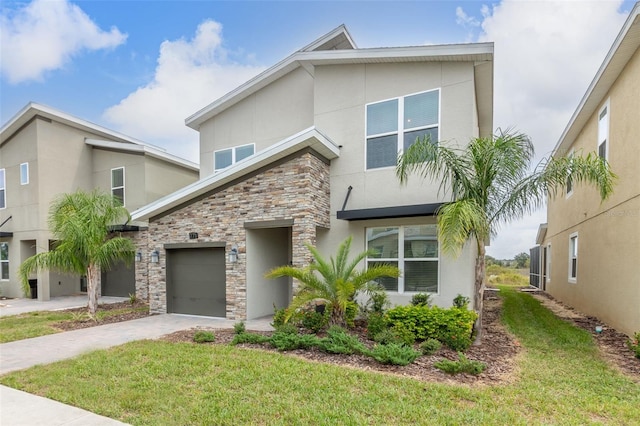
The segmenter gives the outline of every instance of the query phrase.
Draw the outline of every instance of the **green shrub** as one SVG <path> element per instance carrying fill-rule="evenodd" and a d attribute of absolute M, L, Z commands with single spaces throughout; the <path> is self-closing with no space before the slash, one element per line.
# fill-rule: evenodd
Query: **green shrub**
<path fill-rule="evenodd" d="M 426 340 L 420 344 L 420 349 L 423 355 L 432 355 L 438 351 L 441 348 L 442 344 L 438 340 L 431 338 Z"/>
<path fill-rule="evenodd" d="M 382 285 L 378 287 L 380 288 L 375 289 L 370 292 L 368 301 L 367 301 L 362 310 L 366 313 L 373 313 L 382 314 L 390 306 L 390 302 L 388 294 Z"/>
<path fill-rule="evenodd" d="M 345 311 L 345 322 L 347 326 L 347 327 L 352 328 L 355 326 L 355 319 L 358 313 L 359 309 L 359 308 L 356 302 L 351 301 L 347 303 Z"/>
<path fill-rule="evenodd" d="M 387 325 L 391 327 L 397 327 L 401 324 L 413 334 L 416 340 L 436 339 L 456 351 L 464 351 L 472 344 L 471 340 L 473 325 L 478 315 L 473 311 L 457 308 L 444 309 L 436 306 L 432 307 L 408 305 L 394 307 L 386 312 L 385 317 Z"/>
<path fill-rule="evenodd" d="M 417 293 L 412 296 L 411 303 L 414 306 L 431 306 L 431 295 L 426 293 Z"/>
<path fill-rule="evenodd" d="M 201 331 L 203 330 L 195 332 L 193 339 L 195 343 L 215 342 L 215 336 L 213 332 L 207 331 Z"/>
<path fill-rule="evenodd" d="M 303 328 L 312 332 L 313 333 L 317 333 L 326 327 L 328 323 L 329 318 L 328 314 L 329 310 L 325 310 L 325 313 L 315 312 L 317 311 L 311 311 L 303 313 L 302 318 L 301 324 Z"/>
<path fill-rule="evenodd" d="M 381 313 L 373 312 L 368 315 L 367 320 L 367 335 L 370 339 L 374 340 L 376 335 L 383 331 L 387 329 L 386 321 L 384 317 Z"/>
<path fill-rule="evenodd" d="M 630 349 L 634 352 L 636 358 L 640 359 L 640 332 L 636 332 L 634 335 L 633 339 L 628 340 L 627 344 Z"/>
<path fill-rule="evenodd" d="M 319 345 L 320 340 L 317 336 L 310 334 L 303 334 L 303 335 L 277 331 L 272 336 L 269 343 L 278 350 L 281 351 L 287 351 L 297 349 L 307 349 L 311 347 Z"/>
<path fill-rule="evenodd" d="M 470 298 L 460 295 L 462 294 L 458 294 L 453 300 L 453 306 L 457 308 L 463 309 L 467 309 L 470 302 Z"/>
<path fill-rule="evenodd" d="M 285 319 L 288 313 L 286 308 L 279 309 L 274 305 L 274 312 L 273 321 L 270 325 L 276 329 L 284 324 L 285 324 Z"/>
<path fill-rule="evenodd" d="M 287 334 L 298 334 L 298 327 L 290 323 L 285 323 L 277 327 L 275 327 L 275 331 L 280 333 Z"/>
<path fill-rule="evenodd" d="M 246 332 L 246 326 L 244 322 L 242 321 L 238 322 L 236 322 L 233 327 L 234 329 L 234 333 L 237 334 L 241 334 Z"/>
<path fill-rule="evenodd" d="M 327 332 L 327 337 L 320 339 L 319 348 L 325 352 L 341 354 L 366 354 L 368 351 L 366 347 L 357 337 L 347 333 L 343 328 L 336 326 L 332 326 Z"/>
<path fill-rule="evenodd" d="M 231 342 L 231 345 L 235 345 L 247 343 L 252 344 L 261 344 L 269 342 L 271 339 L 271 337 L 255 333 L 251 333 L 245 332 L 246 333 L 236 334 Z"/>
<path fill-rule="evenodd" d="M 128 295 L 129 299 L 129 303 L 132 305 L 138 302 L 138 300 L 137 296 L 134 291 L 134 293 L 129 293 Z"/>
<path fill-rule="evenodd" d="M 402 344 L 410 346 L 415 342 L 415 338 L 412 332 L 400 323 L 395 327 L 387 328 L 383 330 L 374 337 L 374 339 L 377 343 L 384 344 L 388 344 L 393 343 L 398 344 Z"/>
<path fill-rule="evenodd" d="M 458 353 L 459 358 L 457 361 L 443 360 L 434 363 L 435 367 L 449 374 L 466 373 L 476 375 L 482 373 L 486 368 L 486 364 L 478 361 L 467 359 L 465 355 L 461 353 Z"/>
<path fill-rule="evenodd" d="M 411 347 L 401 344 L 390 343 L 388 344 L 377 344 L 370 352 L 370 356 L 372 357 L 382 364 L 388 364 L 404 366 L 413 362 L 420 356 L 420 352 L 416 351 Z"/>

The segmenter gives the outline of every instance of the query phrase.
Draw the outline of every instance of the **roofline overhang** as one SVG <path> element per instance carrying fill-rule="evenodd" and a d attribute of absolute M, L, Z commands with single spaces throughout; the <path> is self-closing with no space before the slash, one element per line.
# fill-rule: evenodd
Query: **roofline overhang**
<path fill-rule="evenodd" d="M 387 219 L 394 218 L 399 218 L 423 216 L 432 216 L 436 215 L 438 210 L 444 203 L 433 203 L 427 204 L 401 206 L 383 207 L 348 210 L 342 210 L 337 212 L 336 217 L 338 219 L 350 221 L 359 220 Z"/>
<path fill-rule="evenodd" d="M 314 127 L 310 127 L 275 144 L 219 172 L 204 178 L 160 199 L 153 202 L 135 211 L 131 215 L 132 221 L 142 221 L 150 219 L 189 202 L 189 201 L 233 182 L 306 148 L 311 149 L 328 161 L 339 157 L 339 147 Z"/>
<path fill-rule="evenodd" d="M 633 8 L 596 74 L 573 114 L 552 152 L 552 156 L 563 156 L 578 136 L 588 120 L 599 107 L 607 94 L 628 62 L 640 45 L 640 2 L 637 2 Z M 628 36 L 631 31 L 633 36 Z"/>
<path fill-rule="evenodd" d="M 547 227 L 547 223 L 541 223 L 539 226 L 538 231 L 536 237 L 536 244 L 541 245 L 542 245 L 546 237 Z"/>
<path fill-rule="evenodd" d="M 308 70 L 320 65 L 381 63 L 408 62 L 426 62 L 459 61 L 481 63 L 493 60 L 494 43 L 469 43 L 465 44 L 435 45 L 385 48 L 350 49 L 319 51 L 298 51 L 258 75 L 189 117 L 185 121 L 186 125 L 196 130 L 207 120 L 296 69 L 303 66 Z"/>
<path fill-rule="evenodd" d="M 147 155 L 154 158 L 196 171 L 199 171 L 199 165 L 192 162 L 147 145 L 136 145 L 127 143 L 108 141 L 86 138 L 85 140 L 85 144 L 98 148 L 113 151 L 125 152 L 135 154 Z"/>

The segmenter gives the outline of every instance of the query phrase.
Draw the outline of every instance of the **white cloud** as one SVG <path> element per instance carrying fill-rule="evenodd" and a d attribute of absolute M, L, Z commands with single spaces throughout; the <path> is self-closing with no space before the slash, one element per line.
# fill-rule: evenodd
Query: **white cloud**
<path fill-rule="evenodd" d="M 222 46 L 222 25 L 214 21 L 208 19 L 198 26 L 195 36 L 190 40 L 181 39 L 173 41 L 164 41 L 161 45 L 153 80 L 129 95 L 118 104 L 107 109 L 104 114 L 105 118 L 123 132 L 164 147 L 170 152 L 197 162 L 199 158 L 198 133 L 184 125 L 184 119 L 262 71 L 262 67 L 239 64 L 228 60 L 229 54 Z"/>
<path fill-rule="evenodd" d="M 74 56 L 85 50 L 97 50 L 115 47 L 125 42 L 127 36 L 114 27 L 107 32 L 101 29 L 77 6 L 65 1 L 35 0 L 28 5 L 16 10 L 3 9 L 0 18 L 0 55 L 3 59 L 0 63 L 0 70 L 12 84 L 30 80 L 41 80 L 45 72 L 61 68 Z"/>
<path fill-rule="evenodd" d="M 628 14 L 617 12 L 623 1 L 524 1 L 505 0 L 491 7 L 482 6 L 481 13 L 483 17 L 478 42 L 495 42 L 494 68 L 494 126 L 503 128 L 514 127 L 532 137 L 538 158 L 547 155 L 551 152 L 622 26 Z M 545 215 L 541 212 L 503 228 L 488 251 L 497 258 L 508 258 L 534 245 L 538 224 L 545 221 Z M 476 22 L 461 9 L 456 12 L 458 23 L 468 29 Z"/>

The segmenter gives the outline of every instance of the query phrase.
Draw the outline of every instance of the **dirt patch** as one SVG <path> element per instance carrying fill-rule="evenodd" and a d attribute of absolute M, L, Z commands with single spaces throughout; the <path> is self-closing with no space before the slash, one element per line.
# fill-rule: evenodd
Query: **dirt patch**
<path fill-rule="evenodd" d="M 546 293 L 539 292 L 533 295 L 538 300 L 560 318 L 570 322 L 583 329 L 591 333 L 600 350 L 602 357 L 621 372 L 640 384 L 640 359 L 636 358 L 633 352 L 627 347 L 628 336 L 608 326 L 597 318 L 585 315 L 555 299 Z M 602 330 L 599 334 L 596 331 L 596 326 L 601 326 Z"/>
<path fill-rule="evenodd" d="M 132 304 L 128 301 L 116 303 L 99 305 L 96 311 L 96 316 L 99 318 L 100 312 L 104 312 L 125 309 L 131 309 L 130 311 L 124 312 L 116 315 L 108 316 L 95 320 L 88 315 L 88 311 L 86 307 L 69 309 L 65 309 L 64 312 L 70 312 L 76 314 L 77 318 L 70 320 L 60 322 L 54 325 L 55 328 L 64 331 L 69 331 L 114 323 L 142 318 L 149 316 L 148 308 L 144 303 L 136 302 Z M 133 310 L 139 308 L 141 310 Z"/>
<path fill-rule="evenodd" d="M 434 362 L 444 359 L 457 360 L 457 353 L 447 348 L 442 348 L 433 356 L 421 356 L 413 363 L 406 366 L 381 365 L 370 357 L 360 355 L 348 355 L 328 354 L 315 348 L 311 350 L 295 350 L 283 353 L 316 362 L 329 363 L 356 369 L 381 372 L 431 382 L 452 383 L 479 386 L 505 384 L 510 382 L 515 375 L 515 359 L 520 350 L 519 344 L 506 330 L 500 321 L 502 301 L 496 294 L 485 294 L 483 336 L 482 345 L 471 347 L 465 354 L 470 359 L 483 362 L 488 366 L 481 375 L 460 374 L 453 376 L 445 373 L 433 366 Z M 193 334 L 203 328 L 180 331 L 163 337 L 164 341 L 179 342 L 193 342 Z M 213 331 L 217 341 L 208 344 L 228 344 L 233 338 L 234 334 L 233 330 L 223 329 L 206 329 Z M 370 348 L 374 343 L 368 339 L 363 327 L 356 327 L 353 331 Z M 266 345 L 256 345 L 244 344 L 239 347 L 256 348 L 275 352 L 276 350 Z M 270 335 L 269 331 L 261 334 Z"/>

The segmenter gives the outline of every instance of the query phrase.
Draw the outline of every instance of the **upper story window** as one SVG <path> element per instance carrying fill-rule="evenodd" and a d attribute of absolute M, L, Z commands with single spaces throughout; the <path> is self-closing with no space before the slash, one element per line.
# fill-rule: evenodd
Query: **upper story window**
<path fill-rule="evenodd" d="M 9 248 L 8 243 L 0 243 L 0 280 L 9 280 Z"/>
<path fill-rule="evenodd" d="M 2 209 L 6 208 L 6 186 L 5 173 L 5 169 L 0 169 L 0 209 Z"/>
<path fill-rule="evenodd" d="M 125 171 L 123 166 L 119 168 L 115 168 L 111 170 L 111 193 L 124 207 L 125 203 Z"/>
<path fill-rule="evenodd" d="M 598 155 L 602 158 L 606 160 L 608 157 L 609 123 L 610 123 L 609 111 L 610 109 L 610 103 L 608 99 L 601 109 L 598 116 Z"/>
<path fill-rule="evenodd" d="M 20 181 L 21 185 L 27 185 L 29 182 L 29 164 L 27 163 L 24 163 L 20 164 Z"/>
<path fill-rule="evenodd" d="M 214 153 L 214 172 L 220 171 L 252 155 L 255 153 L 255 144 L 244 145 L 216 151 Z"/>
<path fill-rule="evenodd" d="M 384 286 L 386 290 L 400 293 L 411 292 L 427 292 L 438 293 L 438 287 L 439 253 L 437 235 L 437 226 L 433 225 L 419 225 L 392 227 L 386 227 L 366 228 L 367 250 L 373 250 L 376 254 L 367 258 L 367 265 L 390 264 L 398 267 L 402 273 L 399 278 L 383 277 L 377 281 Z"/>
<path fill-rule="evenodd" d="M 428 135 L 433 143 L 437 143 L 439 138 L 440 100 L 440 89 L 430 91 L 384 101 L 366 105 L 366 169 L 373 169 L 387 167 L 395 167 L 399 153 L 411 146 L 417 139 Z"/>
<path fill-rule="evenodd" d="M 577 269 L 578 247 L 578 235 L 579 234 L 575 233 L 570 235 L 569 246 L 569 272 L 568 276 L 569 282 L 576 282 L 577 278 Z"/>

